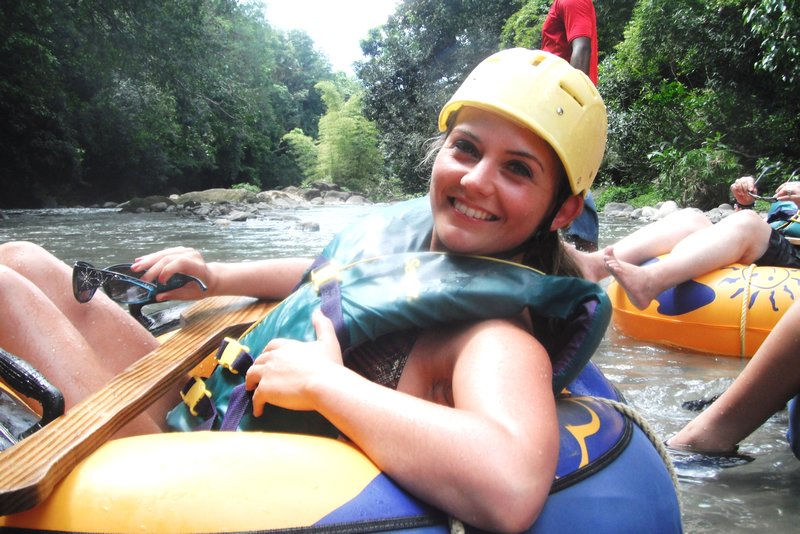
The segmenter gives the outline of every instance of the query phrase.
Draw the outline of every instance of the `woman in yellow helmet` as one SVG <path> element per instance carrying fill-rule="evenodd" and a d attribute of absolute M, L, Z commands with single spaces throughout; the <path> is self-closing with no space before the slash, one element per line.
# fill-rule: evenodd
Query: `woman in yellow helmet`
<path fill-rule="evenodd" d="M 332 323 L 320 312 L 312 316 L 318 339 L 313 342 L 272 340 L 247 373 L 246 385 L 252 392 L 256 417 L 267 403 L 293 409 L 318 411 L 366 453 L 385 472 L 418 497 L 472 525 L 495 531 L 522 531 L 535 521 L 550 491 L 557 459 L 559 438 L 551 380 L 552 366 L 543 344 L 533 335 L 530 315 L 463 323 L 393 336 L 374 347 L 381 358 L 396 359 L 394 385 L 386 388 L 345 366 Z M 561 59 L 540 51 L 513 49 L 495 54 L 480 63 L 441 111 L 438 125 L 442 134 L 432 169 L 429 199 L 434 223 L 430 233 L 430 250 L 499 257 L 533 266 L 549 273 L 571 272 L 556 232 L 580 214 L 584 196 L 597 173 L 605 148 L 606 112 L 601 99 L 590 79 Z M 42 312 L 38 322 L 53 325 L 51 334 L 36 336 L 38 345 L 8 344 L 8 331 L 0 335 L 0 346 L 29 359 L 57 384 L 64 384 L 68 406 L 99 387 L 129 362 L 153 349 L 155 342 L 102 294 L 83 305 L 64 301 L 70 270 L 32 245 L 11 244 L 0 247 L 1 275 L 14 286 L 15 298 L 26 298 L 27 312 Z M 272 299 L 285 299 L 312 261 L 283 259 L 237 264 L 205 263 L 197 252 L 179 247 L 137 258 L 132 270 L 148 270 L 141 279 L 166 281 L 179 272 L 202 279 L 208 289 L 202 293 L 197 283 L 160 294 L 159 299 L 195 299 L 210 295 L 249 295 Z M 63 357 L 54 362 L 49 344 L 58 349 L 80 347 L 83 383 L 72 381 Z M 132 431 L 150 431 L 162 425 L 164 402 Z M 0 306 L 13 291 L 0 282 Z M 25 272 L 35 264 L 39 274 Z M 106 350 L 112 338 L 116 351 Z M 50 283 L 41 280 L 45 270 Z"/>

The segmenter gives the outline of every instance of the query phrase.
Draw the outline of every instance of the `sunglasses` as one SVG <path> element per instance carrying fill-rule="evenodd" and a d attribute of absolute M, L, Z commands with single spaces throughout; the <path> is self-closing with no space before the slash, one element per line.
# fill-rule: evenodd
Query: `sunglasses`
<path fill-rule="evenodd" d="M 776 202 L 777 198 L 773 196 L 762 196 L 752 192 L 748 192 L 750 196 L 751 196 L 756 199 L 763 200 L 769 202 Z"/>
<path fill-rule="evenodd" d="M 195 283 L 204 291 L 208 288 L 202 281 L 195 277 L 180 273 L 175 274 L 165 284 L 146 282 L 139 279 L 145 272 L 135 272 L 131 270 L 131 264 L 119 264 L 110 266 L 104 269 L 96 268 L 87 262 L 79 261 L 74 264 L 72 277 L 73 293 L 78 302 L 85 303 L 91 300 L 98 288 L 102 288 L 111 299 L 121 304 L 134 305 L 143 305 L 154 303 L 156 295 L 163 292 L 179 288 L 191 282 Z"/>

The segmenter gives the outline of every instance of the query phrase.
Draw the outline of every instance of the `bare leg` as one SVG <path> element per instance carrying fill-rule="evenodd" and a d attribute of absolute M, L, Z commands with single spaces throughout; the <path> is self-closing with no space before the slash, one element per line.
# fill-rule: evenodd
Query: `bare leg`
<path fill-rule="evenodd" d="M 72 325 L 96 352 L 103 355 L 106 366 L 116 374 L 140 356 L 156 347 L 157 343 L 149 333 L 121 307 L 109 299 L 102 291 L 98 291 L 89 303 L 81 304 L 74 299 L 71 288 L 71 268 L 37 245 L 25 242 L 12 242 L 0 245 L 0 265 L 5 265 L 26 279 L 41 292 Z M 0 341 L 12 336 L 14 332 L 7 332 L 4 325 L 0 324 Z M 15 283 L 0 284 L 0 292 L 6 293 L 14 289 Z M 2 309 L 12 309 L 16 307 L 10 295 L 4 297 L 9 304 Z M 7 350 L 14 352 L 10 346 L 6 346 Z"/>
<path fill-rule="evenodd" d="M 0 309 L 4 310 L 3 319 L 0 323 L 0 346 L 24 358 L 37 368 L 62 391 L 68 408 L 100 388 L 129 364 L 158 346 L 158 342 L 125 311 L 100 292 L 88 304 L 80 304 L 72 297 L 70 268 L 39 247 L 28 243 L 7 243 L 0 246 Z M 143 424 L 139 421 L 136 432 L 156 430 L 150 419 Z"/>
<path fill-rule="evenodd" d="M 784 315 L 747 365 L 730 387 L 711 405 L 669 440 L 669 446 L 701 452 L 730 452 L 743 439 L 747 437 L 776 412 L 785 406 L 789 399 L 800 391 L 800 372 L 797 366 L 797 348 L 800 344 L 800 304 L 794 304 Z"/>
<path fill-rule="evenodd" d="M 684 209 L 639 229 L 620 240 L 613 246 L 618 259 L 637 265 L 648 259 L 670 252 L 677 243 L 687 236 L 701 229 L 711 226 L 711 222 L 701 211 L 694 209 Z M 594 281 L 599 281 L 610 275 L 604 260 L 603 250 L 591 253 L 582 253 L 573 249 L 570 253 L 581 267 L 585 278 Z"/>
<path fill-rule="evenodd" d="M 767 249 L 771 228 L 758 214 L 752 211 L 740 211 L 716 224 L 691 234 L 678 243 L 667 258 L 661 261 L 641 267 L 620 258 L 614 247 L 607 247 L 603 252 L 607 268 L 625 290 L 632 303 L 640 309 L 644 309 L 663 291 L 681 283 L 729 264 L 739 262 L 749 264 L 761 257 Z"/>

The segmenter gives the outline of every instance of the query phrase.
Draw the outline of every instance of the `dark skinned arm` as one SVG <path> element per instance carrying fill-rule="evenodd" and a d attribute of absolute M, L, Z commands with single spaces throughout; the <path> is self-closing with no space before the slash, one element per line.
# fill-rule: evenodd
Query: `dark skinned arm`
<path fill-rule="evenodd" d="M 588 37 L 577 37 L 570 42 L 572 52 L 571 53 L 570 63 L 573 67 L 583 71 L 585 74 L 589 75 L 591 52 L 591 39 Z"/>

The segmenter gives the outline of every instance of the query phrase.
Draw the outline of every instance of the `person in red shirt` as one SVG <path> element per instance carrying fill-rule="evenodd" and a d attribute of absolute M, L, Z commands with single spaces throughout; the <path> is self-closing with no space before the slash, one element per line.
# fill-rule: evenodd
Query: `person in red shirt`
<path fill-rule="evenodd" d="M 554 0 L 542 28 L 542 38 L 541 49 L 552 53 L 568 61 L 572 66 L 581 70 L 589 76 L 593 83 L 597 86 L 598 76 L 598 52 L 596 14 L 592 0 Z"/>
<path fill-rule="evenodd" d="M 596 15 L 592 0 L 554 0 L 542 28 L 542 36 L 541 49 L 554 54 L 569 62 L 572 66 L 584 72 L 596 86 L 598 81 L 598 52 Z M 587 192 L 583 211 L 563 233 L 563 237 L 580 251 L 591 252 L 598 250 L 599 234 L 599 221 L 592 193 Z"/>

